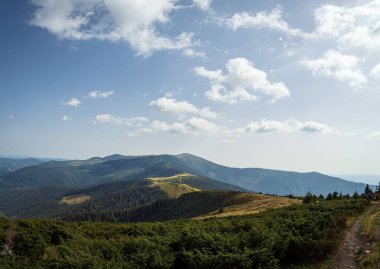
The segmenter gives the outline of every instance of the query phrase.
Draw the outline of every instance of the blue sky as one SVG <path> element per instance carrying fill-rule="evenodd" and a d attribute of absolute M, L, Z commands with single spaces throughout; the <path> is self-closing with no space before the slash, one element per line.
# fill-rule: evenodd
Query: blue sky
<path fill-rule="evenodd" d="M 300 171 L 318 171 L 331 174 L 379 174 L 380 122 L 380 50 L 380 0 L 360 1 L 299 1 L 197 0 L 191 1 L 159 0 L 155 1 L 109 0 L 36 0 L 20 1 L 2 0 L 0 7 L 0 154 L 23 155 L 42 157 L 83 158 L 117 153 L 131 155 L 189 152 L 229 166 L 246 167 L 260 167 Z"/>

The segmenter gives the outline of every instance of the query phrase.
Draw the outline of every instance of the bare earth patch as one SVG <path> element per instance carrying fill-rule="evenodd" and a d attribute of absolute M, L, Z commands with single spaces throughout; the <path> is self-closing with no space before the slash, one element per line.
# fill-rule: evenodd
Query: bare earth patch
<path fill-rule="evenodd" d="M 83 203 L 91 199 L 91 197 L 85 194 L 80 194 L 78 195 L 73 195 L 64 197 L 58 202 L 61 204 L 75 205 L 78 204 Z"/>

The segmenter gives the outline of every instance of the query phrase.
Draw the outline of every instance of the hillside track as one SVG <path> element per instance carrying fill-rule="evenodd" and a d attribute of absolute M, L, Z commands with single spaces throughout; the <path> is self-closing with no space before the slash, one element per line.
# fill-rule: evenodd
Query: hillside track
<path fill-rule="evenodd" d="M 357 255 L 360 249 L 365 249 L 368 243 L 364 239 L 359 236 L 359 233 L 361 229 L 363 224 L 363 220 L 373 211 L 374 207 L 380 207 L 380 203 L 371 203 L 375 206 L 368 210 L 367 210 L 361 215 L 357 218 L 353 225 L 347 230 L 344 239 L 340 245 L 337 253 L 334 259 L 333 269 L 358 269 L 359 267 L 356 262 Z M 380 227 L 377 227 L 377 231 L 379 231 Z"/>

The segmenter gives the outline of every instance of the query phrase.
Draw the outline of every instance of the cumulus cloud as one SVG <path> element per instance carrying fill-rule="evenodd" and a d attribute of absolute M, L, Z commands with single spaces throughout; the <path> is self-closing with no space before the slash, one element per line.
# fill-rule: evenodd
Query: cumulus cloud
<path fill-rule="evenodd" d="M 98 123 L 110 123 L 116 125 L 136 126 L 139 127 L 149 123 L 149 119 L 145 117 L 139 117 L 125 118 L 119 117 L 109 114 L 100 114 L 95 117 L 95 122 Z"/>
<path fill-rule="evenodd" d="M 144 125 L 149 123 L 150 120 L 148 118 L 144 117 L 134 117 L 126 119 L 125 124 L 129 126 L 135 126 L 140 127 Z"/>
<path fill-rule="evenodd" d="M 225 73 L 221 70 L 208 70 L 204 67 L 196 67 L 194 70 L 195 74 L 207 78 L 210 82 L 211 88 L 205 92 L 206 97 L 213 101 L 233 104 L 242 101 L 257 101 L 259 97 L 269 97 L 271 102 L 275 102 L 279 99 L 290 96 L 290 92 L 284 83 L 281 82 L 273 83 L 269 81 L 265 72 L 254 67 L 253 63 L 245 58 L 236 58 L 228 60 L 226 67 L 227 73 Z"/>
<path fill-rule="evenodd" d="M 233 30 L 237 30 L 241 28 L 271 29 L 282 32 L 290 36 L 294 36 L 309 39 L 331 39 L 335 41 L 340 49 L 349 49 L 358 48 L 375 49 L 380 46 L 380 0 L 372 0 L 355 5 L 345 6 L 339 6 L 330 4 L 326 4 L 316 9 L 314 13 L 315 29 L 309 33 L 305 32 L 300 29 L 290 27 L 283 17 L 282 9 L 279 6 L 271 11 L 261 11 L 253 14 L 245 12 L 237 13 L 228 18 L 219 19 L 220 22 Z"/>
<path fill-rule="evenodd" d="M 147 57 L 155 51 L 166 50 L 185 50 L 191 48 L 197 43 L 193 41 L 193 34 L 186 32 L 180 33 L 176 38 L 163 37 L 157 29 L 158 26 L 170 22 L 169 14 L 177 9 L 176 0 L 141 0 L 137 1 L 133 0 L 71 0 L 61 1 L 39 0 L 32 0 L 32 2 L 37 8 L 29 24 L 43 28 L 63 39 L 80 40 L 87 40 L 91 39 L 106 40 L 113 42 L 124 41 L 128 42 L 133 49 L 137 51 L 137 54 Z"/>
<path fill-rule="evenodd" d="M 183 49 L 182 55 L 192 58 L 207 58 L 206 54 L 203 52 L 199 52 L 194 50 L 194 49 L 189 48 L 184 50 Z"/>
<path fill-rule="evenodd" d="M 377 49 L 380 45 L 380 0 L 372 0 L 365 3 L 361 3 L 357 5 L 347 7 L 328 4 L 322 6 L 316 10 L 314 15 L 316 26 L 315 32 L 313 33 L 314 37 L 321 38 L 333 38 L 338 42 L 338 46 L 342 49 L 362 48 L 371 49 Z"/>
<path fill-rule="evenodd" d="M 103 91 L 95 90 L 88 93 L 89 98 L 90 97 L 93 98 L 107 98 L 114 94 L 114 91 Z"/>
<path fill-rule="evenodd" d="M 211 7 L 212 0 L 193 0 L 194 5 L 203 10 L 207 10 L 210 9 L 210 5 Z"/>
<path fill-rule="evenodd" d="M 295 28 L 291 28 L 288 24 L 282 17 L 282 9 L 278 7 L 269 12 L 265 11 L 261 11 L 254 14 L 251 14 L 246 12 L 236 13 L 231 18 L 221 19 L 223 24 L 235 31 L 241 28 L 245 28 L 268 29 L 276 30 L 282 32 L 291 36 L 298 36 L 303 37 L 308 35 L 299 29 Z"/>
<path fill-rule="evenodd" d="M 183 122 L 178 122 L 171 124 L 161 121 L 153 121 L 150 126 L 151 132 L 166 132 L 182 134 L 188 134 L 197 135 L 202 133 L 204 134 L 217 132 L 219 129 L 218 125 L 209 121 L 205 119 L 193 117 Z"/>
<path fill-rule="evenodd" d="M 202 117 L 211 118 L 216 118 L 220 115 L 219 114 L 213 111 L 211 111 L 209 107 L 201 108 L 199 108 L 194 105 L 193 104 L 186 101 L 177 101 L 176 99 L 172 98 L 163 97 L 156 100 L 151 101 L 148 105 L 155 107 L 161 111 L 167 113 L 180 114 L 178 115 L 185 114 L 194 114 Z"/>
<path fill-rule="evenodd" d="M 151 121 L 149 125 L 148 124 L 142 127 L 137 128 L 135 131 L 128 133 L 129 136 L 139 136 L 143 134 L 151 134 L 160 132 L 187 135 L 220 135 L 222 140 L 231 141 L 231 137 L 234 138 L 250 135 L 262 135 L 276 133 L 309 133 L 332 134 L 340 134 L 341 132 L 335 128 L 321 123 L 310 121 L 302 122 L 292 118 L 282 121 L 263 119 L 262 120 L 248 123 L 246 126 L 237 128 L 229 128 L 217 124 L 203 118 L 193 117 L 189 119 L 172 123 L 168 123 L 164 121 L 157 120 Z"/>
<path fill-rule="evenodd" d="M 66 115 L 65 114 L 62 118 L 63 121 L 71 121 L 72 119 L 72 118 Z"/>
<path fill-rule="evenodd" d="M 122 118 L 117 117 L 110 114 L 100 114 L 95 117 L 95 122 L 102 123 L 111 123 L 117 125 L 123 125 L 124 121 Z"/>
<path fill-rule="evenodd" d="M 78 107 L 81 103 L 81 101 L 74 97 L 72 98 L 68 101 L 63 103 L 63 105 L 71 106 L 74 107 Z"/>
<path fill-rule="evenodd" d="M 262 119 L 261 121 L 253 122 L 249 123 L 247 126 L 230 130 L 223 131 L 227 134 L 233 135 L 256 134 L 282 133 L 304 132 L 315 133 L 337 133 L 338 131 L 334 128 L 320 123 L 309 121 L 303 123 L 291 118 L 285 121 L 281 121 Z"/>
<path fill-rule="evenodd" d="M 330 50 L 325 52 L 321 58 L 315 59 L 307 59 L 302 61 L 301 63 L 304 67 L 312 72 L 314 76 L 321 76 L 332 77 L 340 81 L 349 83 L 350 87 L 361 87 L 367 83 L 367 79 L 362 73 L 358 66 L 359 58 L 355 56 L 343 54 L 334 50 Z"/>
<path fill-rule="evenodd" d="M 380 79 L 380 63 L 378 64 L 372 68 L 371 72 L 370 73 L 371 76 L 377 79 Z"/>

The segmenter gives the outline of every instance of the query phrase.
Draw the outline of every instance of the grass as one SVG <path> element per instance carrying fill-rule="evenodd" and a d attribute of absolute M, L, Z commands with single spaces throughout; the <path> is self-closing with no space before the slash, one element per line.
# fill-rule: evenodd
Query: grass
<path fill-rule="evenodd" d="M 361 268 L 370 269 L 380 269 L 380 202 L 372 202 L 370 209 L 370 212 L 363 221 L 363 224 L 361 229 L 360 234 L 365 240 L 369 242 L 369 248 L 371 252 L 367 254 L 362 251 L 359 254 L 358 259 L 358 263 Z"/>
<path fill-rule="evenodd" d="M 163 191 L 167 193 L 170 198 L 177 198 L 186 193 L 200 191 L 199 189 L 190 186 L 182 182 L 186 182 L 186 179 L 196 177 L 198 177 L 187 173 L 183 173 L 178 175 L 167 177 L 165 177 L 147 178 L 153 183 L 149 186 L 154 187 L 158 187 Z"/>
<path fill-rule="evenodd" d="M 58 202 L 61 204 L 63 204 L 74 205 L 83 203 L 91 199 L 91 197 L 85 194 L 80 194 L 78 195 L 72 195 L 64 197 Z"/>
<path fill-rule="evenodd" d="M 237 216 L 258 213 L 269 209 L 273 209 L 302 203 L 301 200 L 285 198 L 285 197 L 270 196 L 266 195 L 242 193 L 233 198 L 235 200 L 230 202 L 234 205 L 224 207 L 224 208 L 214 211 L 202 216 L 197 217 L 194 219 L 204 219 L 216 217 L 222 217 Z"/>

